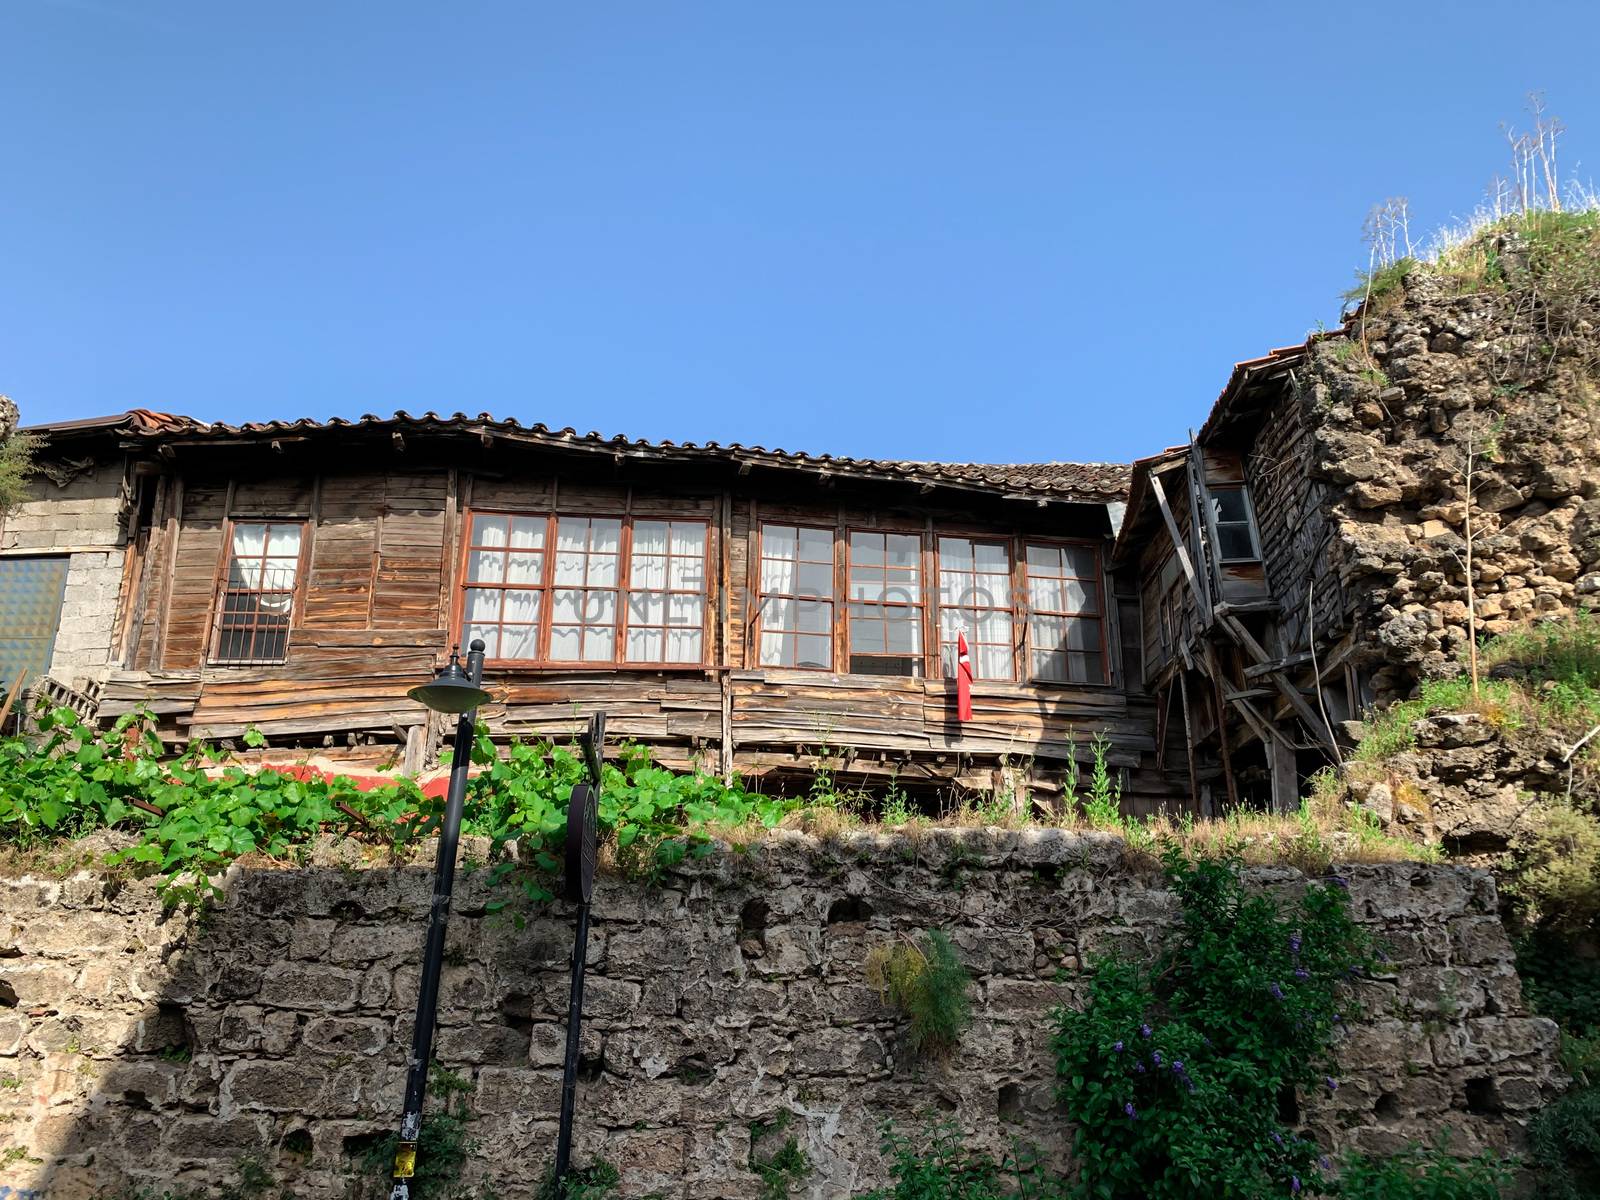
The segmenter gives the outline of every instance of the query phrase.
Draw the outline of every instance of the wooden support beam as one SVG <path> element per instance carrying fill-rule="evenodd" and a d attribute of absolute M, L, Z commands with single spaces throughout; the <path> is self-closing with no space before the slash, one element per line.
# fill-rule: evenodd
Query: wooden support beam
<path fill-rule="evenodd" d="M 1198 806 L 1200 802 L 1196 765 L 1194 740 L 1189 698 L 1186 680 L 1186 673 L 1180 673 L 1178 677 L 1182 705 L 1191 801 Z M 1209 812 L 1201 814 L 1205 816 L 1210 816 Z"/>
<path fill-rule="evenodd" d="M 1179 561 L 1197 605 L 1201 611 L 1210 612 L 1210 605 L 1200 585 L 1193 565 L 1190 559 L 1181 533 L 1177 525 L 1161 482 L 1158 478 L 1153 483 L 1151 490 L 1156 500 Z"/>
<path fill-rule="evenodd" d="M 1279 734 L 1269 740 L 1266 747 L 1271 773 L 1271 796 L 1274 812 L 1291 813 L 1299 808 L 1299 784 L 1293 746 L 1286 737 Z"/>
<path fill-rule="evenodd" d="M 1218 728 L 1218 739 L 1229 807 L 1238 806 L 1238 793 L 1231 763 L 1231 755 L 1225 719 L 1226 707 L 1223 698 L 1222 672 L 1216 657 L 1215 648 L 1208 639 L 1202 643 L 1208 671 L 1212 679 L 1214 703 Z"/>

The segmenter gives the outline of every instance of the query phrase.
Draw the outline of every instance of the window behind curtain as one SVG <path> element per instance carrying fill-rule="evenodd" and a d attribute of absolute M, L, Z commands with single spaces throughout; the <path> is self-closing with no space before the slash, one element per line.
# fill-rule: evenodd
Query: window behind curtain
<path fill-rule="evenodd" d="M 1046 682 L 1101 683 L 1108 681 L 1102 637 L 1102 602 L 1097 553 L 1088 546 L 1030 544 L 1025 548 L 1029 611 L 1030 677 Z"/>
<path fill-rule="evenodd" d="M 1011 560 L 1007 542 L 961 537 L 938 538 L 939 614 L 942 668 L 946 678 L 956 674 L 959 632 L 965 629 L 974 678 L 1011 681 L 1014 677 Z"/>
<path fill-rule="evenodd" d="M 852 673 L 913 676 L 923 675 L 922 640 L 923 607 L 920 536 L 911 534 L 855 530 L 849 537 L 849 669 Z"/>
<path fill-rule="evenodd" d="M 706 589 L 705 562 L 707 524 L 699 521 L 636 520 L 633 525 L 629 569 L 629 598 L 625 655 L 628 662 L 698 663 L 702 661 Z"/>
<path fill-rule="evenodd" d="M 761 529 L 760 578 L 760 628 L 759 659 L 761 665 L 831 669 L 834 580 L 833 534 L 831 529 L 764 523 Z"/>
<path fill-rule="evenodd" d="M 1246 490 L 1241 486 L 1209 489 L 1212 526 L 1216 535 L 1219 560 L 1224 562 L 1239 561 L 1254 561 L 1260 558 Z"/>
<path fill-rule="evenodd" d="M 561 516 L 557 517 L 548 658 L 552 661 L 610 662 L 617 658 L 618 600 L 622 521 L 616 518 Z"/>
<path fill-rule="evenodd" d="M 281 662 L 286 656 L 299 568 L 304 524 L 299 522 L 232 522 L 228 564 L 218 608 L 214 661 L 221 663 Z"/>
<path fill-rule="evenodd" d="M 538 657 L 539 623 L 543 609 L 546 574 L 547 517 L 477 513 L 471 521 L 467 562 L 467 589 L 463 621 L 467 643 L 478 637 L 486 642 L 486 657 L 493 659 L 532 659 Z"/>

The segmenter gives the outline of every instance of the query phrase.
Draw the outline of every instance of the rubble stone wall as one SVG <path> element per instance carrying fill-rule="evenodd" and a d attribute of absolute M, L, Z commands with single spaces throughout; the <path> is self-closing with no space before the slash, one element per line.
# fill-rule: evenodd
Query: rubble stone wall
<path fill-rule="evenodd" d="M 123 465 L 117 462 L 89 466 L 60 485 L 40 474 L 30 483 L 31 497 L 0 519 L 0 554 L 67 554 L 69 561 L 58 630 L 51 661 L 51 675 L 62 683 L 77 686 L 86 680 L 101 680 L 107 671 L 113 645 L 124 562 L 123 518 L 126 506 Z"/>
<path fill-rule="evenodd" d="M 1600 606 L 1600 399 L 1591 329 L 1572 331 L 1558 355 L 1530 317 L 1527 296 L 1520 290 L 1456 296 L 1446 282 L 1421 267 L 1406 277 L 1404 301 L 1349 327 L 1346 337 L 1315 341 L 1301 386 L 1316 428 L 1311 476 L 1335 487 L 1330 516 L 1340 531 L 1334 549 L 1379 700 L 1406 695 L 1418 677 L 1454 674 L 1467 639 L 1464 450 L 1476 442 L 1473 514 L 1477 611 L 1482 633 L 1497 634 L 1525 621 Z"/>
<path fill-rule="evenodd" d="M 684 865 L 654 886 L 606 878 L 595 897 L 578 1106 L 577 1161 L 603 1156 L 622 1170 L 622 1197 L 759 1197 L 762 1183 L 752 1169 L 793 1136 L 812 1166 L 793 1195 L 832 1200 L 882 1180 L 878 1130 L 888 1117 L 915 1128 L 927 1110 L 952 1118 L 997 1152 L 1021 1136 L 1063 1162 L 1070 1135 L 1054 1104 L 1048 1013 L 1080 995 L 1087 960 L 1112 948 L 1144 953 L 1172 928 L 1175 904 L 1156 875 L 1109 835 L 934 829 L 917 838 L 860 833 L 827 843 L 789 832 Z M 163 912 L 151 886 L 87 869 L 64 879 L 19 874 L 0 883 L 0 1195 L 69 1198 L 150 1183 L 183 1191 L 226 1186 L 250 1157 L 297 1198 L 388 1194 L 359 1159 L 397 1124 L 432 874 L 425 866 L 369 867 L 347 846 L 328 845 L 306 867 L 233 869 L 225 906 L 203 917 Z M 1489 874 L 1464 868 L 1403 864 L 1347 868 L 1355 911 L 1387 943 L 1393 973 L 1356 984 L 1368 1013 L 1339 1051 L 1343 1080 L 1336 1094 L 1303 1097 L 1305 1126 L 1326 1145 L 1392 1149 L 1450 1126 L 1460 1149 L 1517 1146 L 1527 1118 L 1555 1089 L 1555 1026 L 1526 1014 Z M 461 876 L 445 961 L 437 1057 L 467 1085 L 477 1146 L 465 1173 L 507 1200 L 531 1196 L 554 1144 L 573 924 L 565 909 L 540 910 L 521 924 L 493 903 L 512 894 L 479 869 Z M 945 928 L 973 974 L 974 1024 L 948 1060 L 924 1062 L 906 1052 L 902 1025 L 862 977 L 870 949 L 931 926 Z M 1305 881 L 1292 869 L 1258 869 L 1256 883 L 1290 893 Z"/>

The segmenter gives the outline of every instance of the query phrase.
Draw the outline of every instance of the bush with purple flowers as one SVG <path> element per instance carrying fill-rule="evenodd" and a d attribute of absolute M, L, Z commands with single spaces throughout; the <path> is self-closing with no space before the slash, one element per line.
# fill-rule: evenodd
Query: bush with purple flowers
<path fill-rule="evenodd" d="M 1280 1099 L 1293 1092 L 1329 1094 L 1332 1049 L 1342 1034 L 1341 1022 L 1359 1011 L 1348 989 L 1352 968 L 1360 976 L 1373 964 L 1369 938 L 1350 916 L 1348 891 L 1337 882 L 1312 883 L 1296 903 L 1282 904 L 1245 886 L 1237 859 L 1189 859 L 1173 848 L 1162 857 L 1167 877 L 1183 908 L 1178 929 L 1153 963 L 1114 958 L 1098 962 L 1083 1011 L 1058 1010 L 1054 1043 L 1062 1098 L 1075 1128 L 1076 1196 L 1098 1200 L 1184 1200 L 1199 1196 L 1226 1196 L 1249 1200 L 1330 1193 L 1336 1185 L 1324 1173 L 1322 1148 L 1299 1136 L 1280 1119 Z"/>

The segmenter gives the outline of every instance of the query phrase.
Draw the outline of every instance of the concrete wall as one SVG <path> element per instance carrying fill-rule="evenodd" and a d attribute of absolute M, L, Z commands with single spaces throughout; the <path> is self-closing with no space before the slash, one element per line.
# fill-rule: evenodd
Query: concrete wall
<path fill-rule="evenodd" d="M 107 673 L 115 632 L 124 559 L 124 472 L 121 460 L 94 465 L 60 487 L 41 475 L 33 478 L 30 498 L 0 520 L 0 555 L 68 553 L 70 558 L 58 632 L 51 661 L 51 675 L 69 685 L 85 679 L 102 680 Z"/>
<path fill-rule="evenodd" d="M 597 893 L 579 1104 L 578 1161 L 602 1154 L 623 1170 L 622 1196 L 752 1197 L 761 1192 L 750 1162 L 753 1123 L 786 1120 L 816 1168 L 795 1195 L 836 1199 L 881 1179 L 879 1123 L 890 1117 L 914 1126 L 928 1108 L 952 1117 L 997 1151 L 1023 1136 L 1061 1161 L 1070 1135 L 1054 1106 L 1048 1011 L 1079 996 L 1086 957 L 1113 947 L 1142 951 L 1170 929 L 1175 909 L 1156 876 L 1126 862 L 1123 843 L 1104 834 L 939 830 L 919 839 L 855 834 L 829 846 L 789 833 L 671 872 L 658 888 L 607 879 Z M 335 866 L 348 847 L 326 847 L 310 867 L 234 870 L 226 906 L 204 919 L 163 914 L 150 887 L 85 870 L 64 880 L 22 875 L 0 883 L 0 1151 L 0 1187 L 70 1198 L 132 1183 L 188 1188 L 225 1182 L 252 1155 L 295 1197 L 387 1194 L 357 1187 L 357 1154 L 396 1126 L 431 881 L 428 868 Z M 1525 1119 L 1552 1090 L 1555 1026 L 1526 1015 L 1488 873 L 1451 867 L 1388 865 L 1347 869 L 1356 912 L 1390 945 L 1393 973 L 1358 985 L 1369 1016 L 1341 1048 L 1343 1087 L 1303 1099 L 1306 1130 L 1325 1145 L 1390 1149 L 1450 1126 L 1460 1149 L 1517 1145 Z M 554 1144 L 572 927 L 566 912 L 534 914 L 520 930 L 508 914 L 485 911 L 494 891 L 482 869 L 462 877 L 449 941 L 437 1055 L 468 1083 L 479 1149 L 468 1169 L 506 1200 L 530 1196 Z M 900 1023 L 862 979 L 870 948 L 932 925 L 947 929 L 973 973 L 975 1023 L 948 1062 L 923 1063 L 905 1052 Z M 1293 890 L 1304 882 L 1296 871 L 1258 871 L 1260 885 Z"/>

